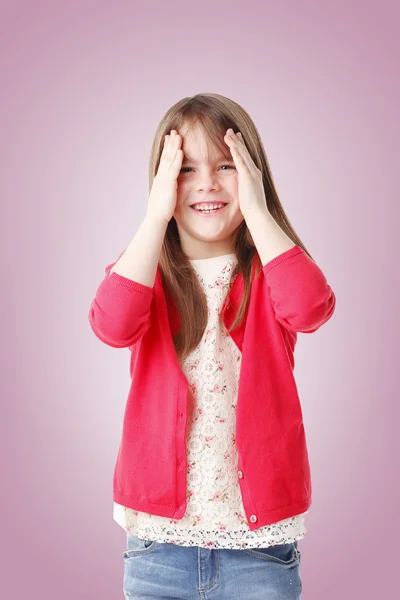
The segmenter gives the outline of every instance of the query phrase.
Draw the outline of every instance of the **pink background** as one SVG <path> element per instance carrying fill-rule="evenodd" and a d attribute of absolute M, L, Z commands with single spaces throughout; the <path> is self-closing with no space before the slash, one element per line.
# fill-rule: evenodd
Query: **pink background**
<path fill-rule="evenodd" d="M 334 318 L 312 336 L 299 335 L 295 373 L 303 408 L 313 479 L 313 503 L 306 521 L 307 535 L 300 543 L 304 600 L 394 598 L 398 592 L 397 570 L 388 564 L 397 559 L 399 493 L 398 472 L 400 403 L 395 368 L 399 332 L 398 277 L 399 165 L 399 10 L 397 2 L 308 1 L 150 2 L 49 1 L 2 2 L 0 15 L 1 77 L 2 295 L 3 376 L 1 549 L 0 596 L 5 598 L 122 600 L 124 532 L 112 519 L 112 478 L 129 384 L 129 351 L 110 348 L 97 339 L 88 325 L 88 308 L 106 268 L 128 244 L 145 214 L 148 195 L 147 167 L 152 138 L 163 113 L 180 98 L 202 92 L 217 92 L 238 101 L 254 119 L 265 144 L 278 192 L 293 226 L 326 275 L 338 298 Z"/>

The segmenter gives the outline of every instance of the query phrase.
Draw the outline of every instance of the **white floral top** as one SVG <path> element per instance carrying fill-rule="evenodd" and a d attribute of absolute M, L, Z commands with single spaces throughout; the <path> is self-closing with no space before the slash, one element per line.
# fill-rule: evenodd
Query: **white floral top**
<path fill-rule="evenodd" d="M 232 284 L 230 277 L 237 260 L 234 253 L 207 259 L 191 260 L 208 300 L 208 310 L 209 322 L 199 345 L 185 360 L 182 367 L 189 383 L 189 398 L 192 403 L 189 411 L 186 436 L 188 465 L 187 474 L 187 509 L 183 519 L 177 520 L 148 514 L 114 503 L 114 518 L 126 531 L 140 538 L 189 546 L 236 549 L 261 547 L 290 542 L 303 538 L 306 532 L 303 513 L 260 528 L 250 532 L 244 511 L 239 484 L 237 480 L 237 451 L 235 443 L 235 414 L 241 359 L 241 352 L 227 333 L 220 314 L 227 294 Z"/>

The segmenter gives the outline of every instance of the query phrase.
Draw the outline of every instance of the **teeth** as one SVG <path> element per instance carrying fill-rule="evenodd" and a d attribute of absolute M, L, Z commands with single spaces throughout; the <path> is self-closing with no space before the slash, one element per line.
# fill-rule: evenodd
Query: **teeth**
<path fill-rule="evenodd" d="M 224 204 L 220 204 L 220 205 L 211 206 L 210 208 L 203 208 L 199 206 L 193 206 L 194 209 L 200 211 L 207 212 L 211 212 L 224 206 Z"/>

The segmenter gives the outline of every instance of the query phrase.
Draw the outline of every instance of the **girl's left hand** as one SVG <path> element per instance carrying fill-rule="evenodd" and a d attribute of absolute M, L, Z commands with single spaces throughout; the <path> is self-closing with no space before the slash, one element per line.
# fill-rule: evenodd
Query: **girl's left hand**
<path fill-rule="evenodd" d="M 240 131 L 236 135 L 230 127 L 224 137 L 224 140 L 229 147 L 238 173 L 238 189 L 239 207 L 245 219 L 251 213 L 259 211 L 268 212 L 262 178 L 262 174 L 252 159 L 245 145 Z"/>

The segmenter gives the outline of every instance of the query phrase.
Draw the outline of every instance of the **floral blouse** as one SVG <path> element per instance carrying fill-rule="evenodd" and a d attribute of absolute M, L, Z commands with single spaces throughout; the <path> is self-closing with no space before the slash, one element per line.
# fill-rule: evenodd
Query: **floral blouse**
<path fill-rule="evenodd" d="M 303 538 L 306 532 L 304 517 L 307 512 L 276 522 L 253 531 L 249 530 L 243 507 L 240 488 L 237 478 L 237 449 L 235 443 L 235 415 L 241 359 L 241 352 L 227 333 L 220 314 L 227 294 L 232 284 L 231 274 L 237 260 L 234 253 L 211 258 L 191 260 L 208 301 L 208 325 L 198 346 L 184 361 L 182 369 L 189 382 L 189 397 L 190 402 L 186 434 L 187 454 L 187 509 L 183 519 L 176 520 L 137 511 L 114 502 L 114 519 L 128 533 L 140 538 L 186 546 L 237 549 L 262 547 L 291 542 Z"/>

